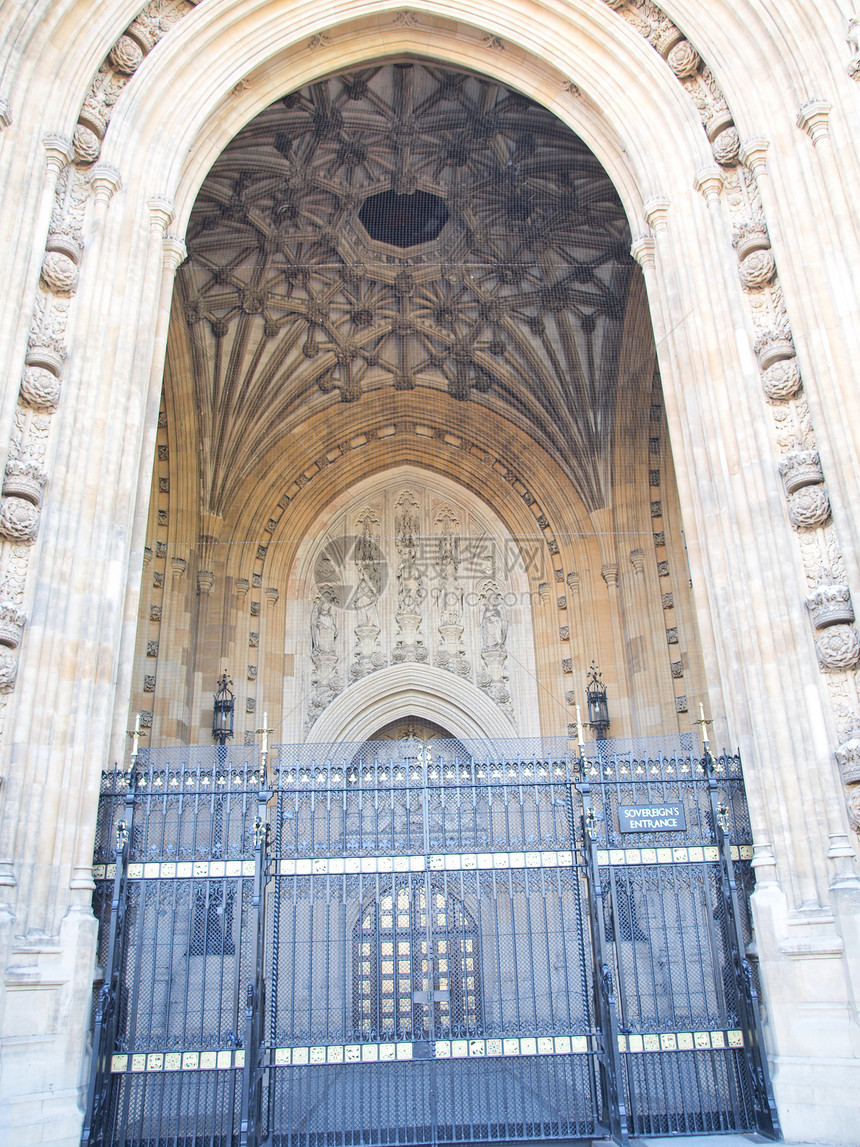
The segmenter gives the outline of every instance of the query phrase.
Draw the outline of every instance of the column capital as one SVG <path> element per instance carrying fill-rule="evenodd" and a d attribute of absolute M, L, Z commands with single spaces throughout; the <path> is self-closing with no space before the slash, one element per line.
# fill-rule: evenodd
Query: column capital
<path fill-rule="evenodd" d="M 799 108 L 796 120 L 797 126 L 809 136 L 816 147 L 820 141 L 830 138 L 829 117 L 833 105 L 827 100 L 821 97 L 817 97 L 807 101 Z"/>
<path fill-rule="evenodd" d="M 694 184 L 695 188 L 704 198 L 708 206 L 719 202 L 724 184 L 724 175 L 722 169 L 715 164 L 709 164 L 699 169 L 696 174 Z"/>
<path fill-rule="evenodd" d="M 668 230 L 668 214 L 671 201 L 667 195 L 657 194 L 650 197 L 643 206 L 643 211 L 646 221 L 656 236 Z"/>
<path fill-rule="evenodd" d="M 630 250 L 632 256 L 640 265 L 644 269 L 656 267 L 656 246 L 654 238 L 651 234 L 647 234 L 643 233 L 635 237 L 632 241 Z"/>
<path fill-rule="evenodd" d="M 741 144 L 739 153 L 741 160 L 756 176 L 766 171 L 766 158 L 770 143 L 764 136 L 754 136 L 744 140 Z"/>
<path fill-rule="evenodd" d="M 122 187 L 122 181 L 118 169 L 105 163 L 97 163 L 92 169 L 90 176 L 90 183 L 93 189 L 95 202 L 107 206 L 116 192 Z"/>
<path fill-rule="evenodd" d="M 175 272 L 187 256 L 187 249 L 185 243 L 178 237 L 168 233 L 163 240 L 163 263 L 165 270 L 169 270 Z"/>
<path fill-rule="evenodd" d="M 167 196 L 156 195 L 146 201 L 150 212 L 150 225 L 152 230 L 160 231 L 165 235 L 174 215 L 174 204 Z"/>
<path fill-rule="evenodd" d="M 58 175 L 71 161 L 74 155 L 72 141 L 66 136 L 59 133 L 48 133 L 42 137 L 46 153 L 47 165 L 49 172 Z"/>
<path fill-rule="evenodd" d="M 0 130 L 10 126 L 12 122 L 12 112 L 11 105 L 7 99 L 0 97 Z"/>

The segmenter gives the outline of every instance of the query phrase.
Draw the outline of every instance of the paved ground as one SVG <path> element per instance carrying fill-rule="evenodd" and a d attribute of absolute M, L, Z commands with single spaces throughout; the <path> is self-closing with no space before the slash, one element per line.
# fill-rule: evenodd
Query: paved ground
<path fill-rule="evenodd" d="M 772 1142 L 759 1135 L 722 1134 L 718 1135 L 684 1136 L 680 1137 L 651 1137 L 631 1140 L 632 1147 L 680 1147 L 680 1143 L 685 1147 L 748 1147 L 752 1144 L 763 1145 Z M 830 1147 L 826 1144 L 792 1143 L 786 1147 Z"/>

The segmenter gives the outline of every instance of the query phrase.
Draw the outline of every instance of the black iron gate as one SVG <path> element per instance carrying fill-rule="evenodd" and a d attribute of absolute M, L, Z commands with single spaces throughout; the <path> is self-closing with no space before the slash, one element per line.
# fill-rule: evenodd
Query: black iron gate
<path fill-rule="evenodd" d="M 105 979 L 95 1009 L 93 1068 L 83 1142 L 89 1144 L 329 1147 L 576 1139 L 735 1130 L 777 1133 L 759 1035 L 754 984 L 744 953 L 750 842 L 738 758 L 628 754 L 583 759 L 564 742 L 511 742 L 491 747 L 440 741 L 279 748 L 266 771 L 247 749 L 152 750 L 128 773 L 104 773 L 95 870 Z M 683 806 L 684 829 L 626 831 L 630 807 Z"/>

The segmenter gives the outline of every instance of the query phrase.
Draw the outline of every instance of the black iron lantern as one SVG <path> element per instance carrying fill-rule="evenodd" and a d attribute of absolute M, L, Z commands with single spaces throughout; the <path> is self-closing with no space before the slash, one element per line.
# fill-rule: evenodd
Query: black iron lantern
<path fill-rule="evenodd" d="M 233 738 L 235 697 L 231 689 L 232 682 L 225 671 L 217 681 L 217 689 L 214 695 L 212 733 L 214 738 L 220 746 L 224 746 L 228 738 Z"/>
<path fill-rule="evenodd" d="M 586 691 L 589 726 L 594 730 L 598 740 L 604 740 L 610 725 L 606 686 L 602 681 L 601 674 L 596 664 L 592 661 Z"/>

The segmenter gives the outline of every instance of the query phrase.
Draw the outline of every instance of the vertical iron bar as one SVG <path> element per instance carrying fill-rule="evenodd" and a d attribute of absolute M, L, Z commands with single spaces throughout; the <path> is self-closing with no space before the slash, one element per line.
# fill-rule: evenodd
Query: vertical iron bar
<path fill-rule="evenodd" d="M 125 820 L 116 826 L 116 839 L 114 851 L 115 872 L 111 905 L 108 946 L 103 985 L 100 991 L 96 1009 L 88 1097 L 81 1142 L 83 1147 L 111 1142 L 112 1137 L 106 1122 L 110 1109 L 111 1087 L 111 1059 L 115 1045 L 119 1006 L 119 981 L 122 967 L 124 928 L 127 904 L 127 871 L 135 805 L 136 775 L 133 767 L 127 775 L 127 786 L 124 800 Z"/>
<path fill-rule="evenodd" d="M 727 818 L 729 809 L 722 809 L 718 802 L 717 782 L 713 759 L 706 743 L 703 764 L 706 776 L 712 818 L 721 856 L 720 879 L 726 913 L 728 938 L 738 995 L 738 1009 L 745 1050 L 752 1080 L 754 1112 L 757 1131 L 768 1138 L 781 1140 L 781 1132 L 769 1074 L 761 1024 L 758 996 L 753 980 L 751 967 L 747 958 L 741 924 L 733 862 L 731 854 L 731 835 Z"/>
<path fill-rule="evenodd" d="M 263 966 L 265 933 L 265 891 L 268 878 L 268 832 L 267 807 L 273 793 L 266 787 L 267 778 L 262 774 L 258 796 L 257 814 L 254 825 L 255 839 L 255 868 L 252 913 L 254 920 L 253 954 L 254 982 L 248 985 L 245 1018 L 244 1059 L 239 1147 L 256 1147 L 265 1131 L 261 1126 L 264 1041 L 263 1030 L 265 1011 L 265 983 Z"/>
<path fill-rule="evenodd" d="M 582 845 L 589 891 L 589 913 L 591 926 L 594 969 L 595 1015 L 598 1054 L 608 1118 L 610 1138 L 621 1147 L 627 1147 L 629 1141 L 627 1116 L 623 1085 L 616 1003 L 612 985 L 613 973 L 607 959 L 603 929 L 603 894 L 597 860 L 596 835 L 596 819 L 591 804 L 591 787 L 585 778 L 585 762 L 583 758 L 581 773 L 582 779 L 575 787 L 582 797 Z M 568 791 L 573 818 L 573 786 Z"/>

